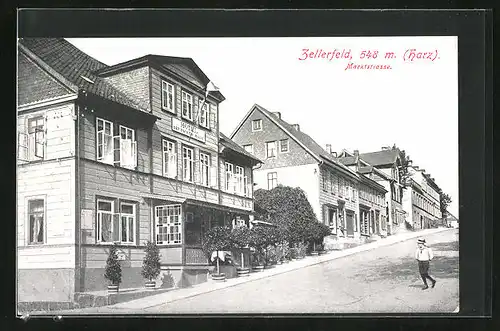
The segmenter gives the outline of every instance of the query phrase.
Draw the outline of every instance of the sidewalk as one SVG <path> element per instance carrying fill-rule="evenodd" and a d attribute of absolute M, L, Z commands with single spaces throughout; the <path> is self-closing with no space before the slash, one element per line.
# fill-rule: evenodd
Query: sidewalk
<path fill-rule="evenodd" d="M 267 269 L 262 272 L 256 272 L 252 273 L 247 277 L 241 277 L 229 279 L 222 283 L 217 283 L 211 280 L 201 284 L 196 285 L 192 287 L 173 290 L 165 293 L 154 295 L 139 299 L 120 303 L 104 307 L 100 309 L 83 309 L 78 311 L 120 313 L 120 310 L 137 311 L 165 304 L 171 302 L 195 296 L 238 285 L 244 283 L 250 282 L 314 265 L 326 262 L 361 252 L 368 251 L 383 246 L 387 246 L 414 238 L 428 235 L 448 230 L 456 230 L 447 228 L 438 228 L 436 229 L 428 229 L 420 231 L 403 233 L 383 238 L 373 242 L 339 251 L 331 251 L 323 255 L 315 256 L 309 256 L 301 260 L 293 261 Z M 65 311 L 64 314 L 71 314 L 71 311 Z"/>

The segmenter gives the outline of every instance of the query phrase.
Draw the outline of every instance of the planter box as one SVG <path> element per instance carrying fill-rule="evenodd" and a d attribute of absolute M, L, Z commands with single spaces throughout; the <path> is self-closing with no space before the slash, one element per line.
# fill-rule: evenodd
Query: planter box
<path fill-rule="evenodd" d="M 252 267 L 252 272 L 262 272 L 264 270 L 264 266 L 263 265 L 260 265 Z"/>
<path fill-rule="evenodd" d="M 214 281 L 219 282 L 225 282 L 226 280 L 226 275 L 222 273 L 220 274 L 212 274 L 211 277 Z"/>
<path fill-rule="evenodd" d="M 155 290 L 156 288 L 156 282 L 154 281 L 147 281 L 145 284 L 146 289 L 151 290 Z"/>
<path fill-rule="evenodd" d="M 238 267 L 237 272 L 238 277 L 245 277 L 249 276 L 250 272 L 250 269 L 248 268 L 239 268 Z"/>

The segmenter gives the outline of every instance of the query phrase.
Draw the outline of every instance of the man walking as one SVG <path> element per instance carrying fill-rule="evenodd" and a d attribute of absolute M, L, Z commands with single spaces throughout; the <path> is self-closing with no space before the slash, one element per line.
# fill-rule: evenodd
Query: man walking
<path fill-rule="evenodd" d="M 418 247 L 415 254 L 415 257 L 418 262 L 419 270 L 422 279 L 424 283 L 423 291 L 429 288 L 427 282 L 428 278 L 432 283 L 431 287 L 434 288 L 437 281 L 428 274 L 430 261 L 433 259 L 433 253 L 431 248 L 427 247 L 425 239 L 420 238 L 417 243 Z"/>

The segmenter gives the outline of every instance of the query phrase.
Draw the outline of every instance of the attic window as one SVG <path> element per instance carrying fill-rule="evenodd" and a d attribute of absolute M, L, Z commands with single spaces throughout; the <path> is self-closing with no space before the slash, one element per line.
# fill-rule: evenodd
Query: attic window
<path fill-rule="evenodd" d="M 82 75 L 80 77 L 86 81 L 92 84 L 96 83 L 95 82 L 88 78 Z"/>

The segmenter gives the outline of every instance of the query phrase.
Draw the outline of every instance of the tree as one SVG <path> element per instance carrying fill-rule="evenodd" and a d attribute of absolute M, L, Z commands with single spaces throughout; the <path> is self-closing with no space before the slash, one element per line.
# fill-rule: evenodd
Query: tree
<path fill-rule="evenodd" d="M 451 196 L 450 196 L 442 191 L 443 190 L 439 190 L 440 200 L 440 211 L 441 209 L 442 217 L 443 219 L 447 217 L 448 213 L 447 209 L 449 205 L 452 201 Z"/>
<path fill-rule="evenodd" d="M 251 235 L 252 235 L 251 231 L 248 227 L 244 226 L 234 228 L 231 232 L 231 240 L 234 244 L 234 247 L 241 249 L 246 248 L 251 242 Z M 244 266 L 244 255 L 242 251 L 241 253 L 241 267 L 243 270 Z"/>
<path fill-rule="evenodd" d="M 311 236 L 308 234 L 310 222 L 317 222 L 316 216 L 309 202 L 305 193 L 302 189 L 283 186 L 280 185 L 269 191 L 260 189 L 256 191 L 254 195 L 255 199 L 255 208 L 258 217 L 267 220 L 276 225 L 282 240 L 290 242 L 303 242 Z"/>
<path fill-rule="evenodd" d="M 401 163 L 398 169 L 399 173 L 400 183 L 404 186 L 406 187 L 410 185 L 409 181 L 411 177 L 411 173 L 409 171 L 409 166 L 411 166 L 412 162 L 412 161 L 408 154 L 407 156 L 405 150 L 400 150 L 400 155 Z"/>
<path fill-rule="evenodd" d="M 118 261 L 117 250 L 116 244 L 110 247 L 108 258 L 106 262 L 105 272 L 104 277 L 110 281 L 112 285 L 120 285 L 122 277 L 122 272 L 120 262 Z"/>
<path fill-rule="evenodd" d="M 141 273 L 144 278 L 150 281 L 157 278 L 161 274 L 159 248 L 154 242 L 148 241 L 146 245 L 145 252 L 146 254 L 143 260 L 143 265 Z"/>

